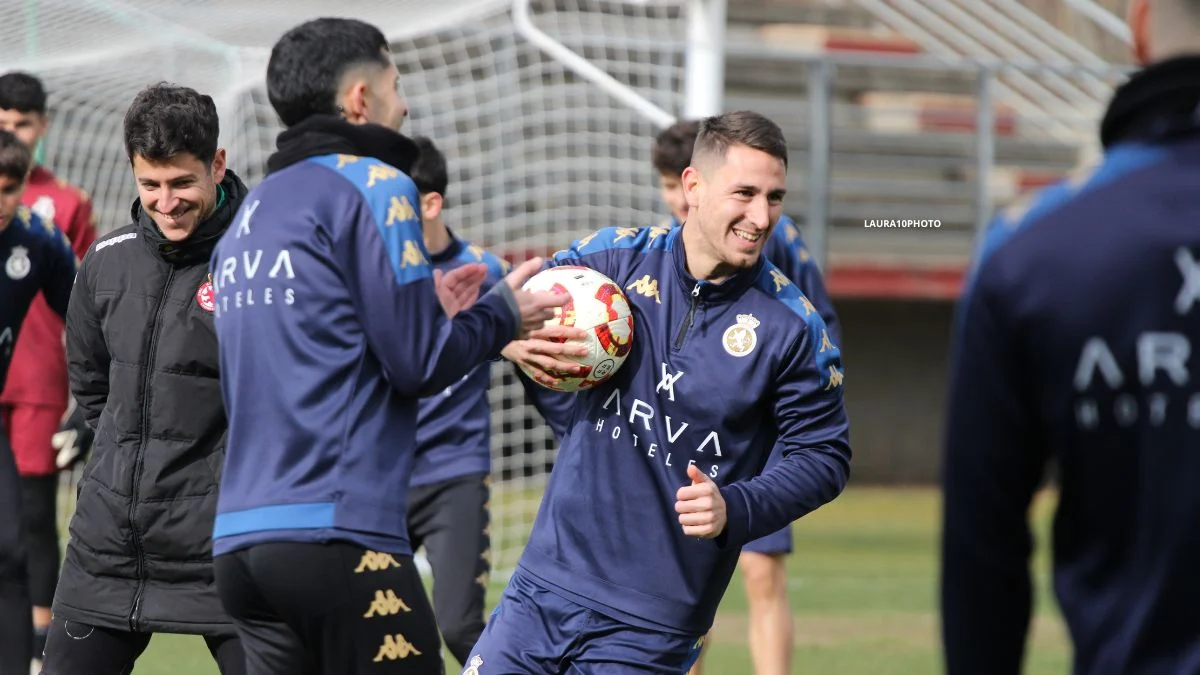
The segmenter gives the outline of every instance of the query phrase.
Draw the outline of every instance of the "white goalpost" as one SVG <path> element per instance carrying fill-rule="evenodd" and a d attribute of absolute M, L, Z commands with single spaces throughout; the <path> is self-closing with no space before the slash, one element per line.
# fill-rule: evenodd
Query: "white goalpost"
<path fill-rule="evenodd" d="M 45 164 L 92 195 L 101 233 L 126 225 L 136 191 L 128 170 L 121 133 L 124 112 L 137 90 L 158 81 L 176 82 L 212 95 L 218 106 L 230 167 L 252 186 L 261 180 L 280 127 L 265 95 L 264 76 L 270 45 L 288 28 L 306 19 L 328 15 L 360 18 L 381 27 L 391 42 L 411 111 L 404 133 L 430 136 L 447 156 L 451 175 L 446 215 L 455 233 L 499 254 L 517 258 L 551 252 L 602 226 L 652 224 L 665 216 L 650 159 L 653 136 L 677 118 L 719 113 L 722 103 L 725 0 L 347 0 L 331 6 L 321 0 L 13 0 L 0 0 L 0 71 L 23 69 L 42 77 L 49 91 L 52 126 L 42 148 Z M 556 447 L 506 363 L 493 369 L 493 485 L 492 560 L 497 581 L 508 577 L 525 542 Z"/>

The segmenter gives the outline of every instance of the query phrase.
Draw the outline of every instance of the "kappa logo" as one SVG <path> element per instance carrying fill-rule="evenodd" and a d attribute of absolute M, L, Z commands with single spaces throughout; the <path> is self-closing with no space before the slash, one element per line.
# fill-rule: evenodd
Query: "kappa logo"
<path fill-rule="evenodd" d="M 399 568 L 400 564 L 393 556 L 389 554 L 370 551 L 365 551 L 358 566 L 354 569 L 354 573 L 360 574 L 366 571 L 373 572 L 391 568 Z"/>
<path fill-rule="evenodd" d="M 385 222 L 385 226 L 391 226 L 398 222 L 413 220 L 417 218 L 416 211 L 406 196 L 397 197 L 393 196 L 390 200 Z"/>
<path fill-rule="evenodd" d="M 364 618 L 372 618 L 376 616 L 387 616 L 397 614 L 401 612 L 411 612 L 412 610 L 392 589 L 385 591 L 376 591 L 374 598 L 369 607 L 368 611 L 364 614 Z"/>
<path fill-rule="evenodd" d="M 384 641 L 373 661 L 377 663 L 386 659 L 391 661 L 405 659 L 411 656 L 420 656 L 423 654 L 418 649 L 401 634 L 397 633 L 398 634 L 385 636 Z"/>
<path fill-rule="evenodd" d="M 5 265 L 5 270 L 10 279 L 16 280 L 20 280 L 26 277 L 31 270 L 32 265 L 28 255 L 28 249 L 20 246 L 16 246 L 11 249 L 11 253 Z"/>
<path fill-rule="evenodd" d="M 636 293 L 655 300 L 656 304 L 661 304 L 661 300 L 658 285 L 658 280 L 651 277 L 647 274 L 642 277 L 634 281 L 626 286 L 626 290 L 631 290 Z"/>
<path fill-rule="evenodd" d="M 774 288 L 776 293 L 791 285 L 791 282 L 784 273 L 777 269 L 772 269 L 770 272 L 770 276 L 774 284 Z"/>
<path fill-rule="evenodd" d="M 371 188 L 378 182 L 390 180 L 398 177 L 400 173 L 397 169 L 383 164 L 373 164 L 368 167 L 368 174 L 367 187 Z"/>
<path fill-rule="evenodd" d="M 636 237 L 640 232 L 642 228 L 634 227 L 628 227 L 626 228 L 615 228 L 615 236 L 612 241 L 614 243 L 626 237 L 631 238 Z"/>
<path fill-rule="evenodd" d="M 722 337 L 722 343 L 726 352 L 735 357 L 743 357 L 749 355 L 757 345 L 757 336 L 755 330 L 761 323 L 751 314 L 739 314 L 736 319 L 736 323 L 727 328 Z"/>
<path fill-rule="evenodd" d="M 648 240 L 652 242 L 659 237 L 666 234 L 670 231 L 670 227 L 669 223 L 664 225 L 658 225 L 650 228 L 648 234 Z"/>
<path fill-rule="evenodd" d="M 427 260 L 414 240 L 405 240 L 400 262 L 400 268 L 406 268 L 410 266 L 421 266 L 427 264 Z"/>
<path fill-rule="evenodd" d="M 828 334 L 827 330 L 822 329 L 821 341 L 819 349 L 819 353 L 823 353 L 835 349 L 835 348 Z"/>
<path fill-rule="evenodd" d="M 199 287 L 196 294 L 196 300 L 199 306 L 204 310 L 211 313 L 215 310 L 215 294 L 210 273 L 206 279 Z"/>
<path fill-rule="evenodd" d="M 832 390 L 842 385 L 844 378 L 844 373 L 831 364 L 828 368 L 829 378 L 829 382 L 825 389 L 827 391 Z"/>

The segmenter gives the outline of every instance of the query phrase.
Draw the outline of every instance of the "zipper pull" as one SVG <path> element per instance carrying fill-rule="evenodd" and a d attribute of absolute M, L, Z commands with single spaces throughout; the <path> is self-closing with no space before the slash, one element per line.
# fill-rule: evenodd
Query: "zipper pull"
<path fill-rule="evenodd" d="M 701 282 L 697 282 L 691 294 L 693 298 L 698 298 L 700 294 L 701 288 Z"/>

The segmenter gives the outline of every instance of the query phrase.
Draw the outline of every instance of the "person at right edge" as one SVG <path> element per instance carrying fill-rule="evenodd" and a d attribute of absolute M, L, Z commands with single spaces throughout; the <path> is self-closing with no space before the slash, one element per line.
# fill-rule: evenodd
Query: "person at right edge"
<path fill-rule="evenodd" d="M 1200 0 L 1134 0 L 1129 14 L 1136 60 L 1143 68 L 1117 90 L 1099 128 L 1104 154 L 1098 165 L 1002 212 L 982 237 L 957 314 L 945 444 L 941 600 L 945 666 L 948 675 L 1008 675 L 1021 672 L 1032 609 L 1030 506 L 1053 458 L 1059 488 L 1052 541 L 1054 589 L 1073 644 L 1074 675 L 1176 675 L 1200 673 L 1200 387 L 1190 371 L 1200 336 L 1200 65 Z"/>

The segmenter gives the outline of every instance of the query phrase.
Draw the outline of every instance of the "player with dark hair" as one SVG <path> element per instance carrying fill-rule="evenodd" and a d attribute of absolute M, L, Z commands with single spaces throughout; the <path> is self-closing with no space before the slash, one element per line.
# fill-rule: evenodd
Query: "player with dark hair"
<path fill-rule="evenodd" d="M 781 530 L 747 543 L 738 562 L 745 583 L 749 618 L 748 633 L 751 654 L 757 675 L 785 675 L 791 672 L 793 621 L 788 595 L 786 557 L 793 551 L 791 524 Z M 781 215 L 762 252 L 813 304 L 825 322 L 834 344 L 841 344 L 840 324 L 818 268 L 807 249 L 794 221 L 786 215 Z M 686 120 L 674 123 L 656 137 L 652 155 L 652 164 L 658 173 L 661 195 L 671 214 L 669 226 L 679 226 L 687 218 L 688 208 L 682 182 L 682 174 L 690 164 L 700 125 L 698 121 Z M 702 657 L 691 672 L 696 675 L 701 671 Z M 769 462 L 769 466 L 779 460 L 776 452 Z"/>
<path fill-rule="evenodd" d="M 471 262 L 446 272 L 431 265 L 421 226 L 421 195 L 409 173 L 420 152 L 415 143 L 397 132 L 407 112 L 385 38 L 377 28 L 357 20 L 325 18 L 306 22 L 285 33 L 273 47 L 267 69 L 267 94 L 287 129 L 279 136 L 266 179 L 249 194 L 236 224 L 220 241 L 212 261 L 224 401 L 229 414 L 229 439 L 214 534 L 218 589 L 245 642 L 251 674 L 442 673 L 438 627 L 413 561 L 408 518 L 419 400 L 440 393 L 494 357 L 513 339 L 541 326 L 566 299 L 553 293 L 527 294 L 520 286 L 541 267 L 541 260 L 526 261 L 479 298 L 488 266 Z"/>
<path fill-rule="evenodd" d="M 13 347 L 21 332 L 23 322 L 36 296 L 41 293 L 51 309 L 61 318 L 66 313 L 75 271 L 75 258 L 65 237 L 54 225 L 43 220 L 21 204 L 23 190 L 32 165 L 31 150 L 12 133 L 0 129 L 0 258 L 3 262 L 3 272 L 0 276 L 0 388 L 4 385 L 13 354 Z M 22 531 L 24 522 L 20 481 L 4 422 L 0 417 L 0 594 L 0 675 L 26 675 L 33 656 L 32 616 L 26 566 L 26 538 Z"/>
<path fill-rule="evenodd" d="M 682 673 L 694 662 L 734 570 L 742 545 L 780 529 L 838 496 L 848 479 L 850 454 L 839 351 L 812 302 L 761 254 L 780 216 L 786 189 L 787 147 L 780 127 L 758 113 L 738 111 L 702 120 L 691 165 L 681 175 L 689 211 L 681 227 L 609 228 L 584 238 L 554 258 L 553 265 L 581 265 L 601 272 L 626 290 L 635 321 L 635 338 L 627 360 L 609 381 L 575 395 L 571 419 L 532 532 L 517 569 L 467 664 L 482 672 L 609 672 Z M 510 345 L 508 356 L 536 370 L 536 339 Z M 775 447 L 780 460 L 766 468 Z"/>
<path fill-rule="evenodd" d="M 139 196 L 131 208 L 132 223 L 97 240 L 81 264 L 65 326 L 71 390 L 83 419 L 97 434 L 81 483 L 45 650 L 45 675 L 122 675 L 129 672 L 156 632 L 202 635 L 223 675 L 245 672 L 244 653 L 215 591 L 211 539 L 219 472 L 227 427 L 221 396 L 207 264 L 216 241 L 229 226 L 247 188 L 226 166 L 225 149 L 218 147 L 219 125 L 214 99 L 188 88 L 160 84 L 143 89 L 134 99 L 124 118 L 124 143 Z"/>

